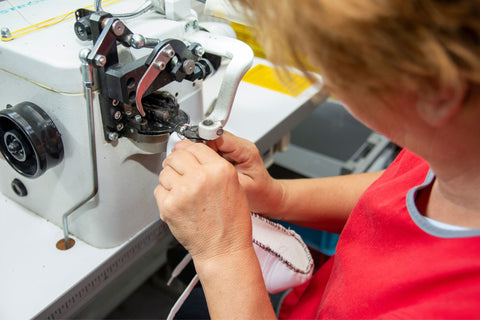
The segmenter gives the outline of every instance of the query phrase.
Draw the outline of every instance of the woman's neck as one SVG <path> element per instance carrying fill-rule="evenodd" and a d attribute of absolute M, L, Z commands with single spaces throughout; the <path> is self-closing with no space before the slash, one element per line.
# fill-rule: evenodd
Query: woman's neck
<path fill-rule="evenodd" d="M 436 178 L 430 190 L 425 190 L 418 200 L 423 203 L 425 216 L 441 222 L 472 228 L 480 228 L 480 126 L 478 122 L 480 118 L 480 106 L 478 105 L 474 108 L 470 105 L 450 123 L 440 128 L 432 128 L 431 132 L 425 131 L 424 138 L 417 141 L 426 141 L 423 145 L 413 144 L 416 153 L 426 160 L 435 174 Z"/>

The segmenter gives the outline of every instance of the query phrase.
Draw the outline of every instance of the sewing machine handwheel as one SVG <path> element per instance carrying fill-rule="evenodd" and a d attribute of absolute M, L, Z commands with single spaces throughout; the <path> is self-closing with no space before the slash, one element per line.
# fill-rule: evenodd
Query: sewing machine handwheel
<path fill-rule="evenodd" d="M 26 177 L 33 178 L 39 177 L 49 169 L 55 166 L 62 161 L 64 152 L 62 139 L 60 134 L 52 120 L 41 108 L 34 104 L 29 102 L 23 102 L 13 106 L 9 106 L 5 109 L 0 111 L 0 151 L 9 164 L 18 172 Z"/>

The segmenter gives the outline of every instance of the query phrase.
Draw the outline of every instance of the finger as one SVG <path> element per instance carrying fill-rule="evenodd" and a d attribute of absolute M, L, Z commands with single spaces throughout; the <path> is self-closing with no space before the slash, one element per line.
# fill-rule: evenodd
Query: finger
<path fill-rule="evenodd" d="M 215 151 L 208 147 L 203 143 L 195 143 L 191 141 L 187 140 L 183 140 L 175 145 L 174 150 L 178 151 L 181 150 L 189 151 L 196 157 L 200 164 L 204 164 L 211 161 L 216 158 L 217 155 Z"/>
<path fill-rule="evenodd" d="M 222 155 L 227 161 L 235 163 L 241 163 L 246 162 L 253 153 L 257 153 L 259 151 L 254 144 L 248 140 L 238 137 L 228 132 L 224 132 L 219 138 L 213 141 L 209 141 L 208 145 Z"/>
<path fill-rule="evenodd" d="M 191 145 L 195 143 L 187 139 L 184 139 L 175 144 L 175 145 L 172 151 L 185 149 L 186 148 Z"/>
<path fill-rule="evenodd" d="M 181 175 L 169 166 L 167 166 L 160 172 L 159 177 L 159 184 L 165 189 L 169 191 L 172 190 L 174 184 L 181 176 Z"/>
<path fill-rule="evenodd" d="M 210 163 L 217 161 L 221 158 L 216 151 L 213 150 L 208 146 L 202 143 L 193 143 L 195 144 L 188 145 L 184 150 L 192 153 L 198 161 L 201 165 L 205 164 Z"/>
<path fill-rule="evenodd" d="M 196 169 L 199 165 L 199 162 L 195 156 L 189 151 L 180 149 L 166 157 L 162 164 L 164 169 L 169 167 L 175 171 L 180 175 L 184 175 L 188 170 Z"/>

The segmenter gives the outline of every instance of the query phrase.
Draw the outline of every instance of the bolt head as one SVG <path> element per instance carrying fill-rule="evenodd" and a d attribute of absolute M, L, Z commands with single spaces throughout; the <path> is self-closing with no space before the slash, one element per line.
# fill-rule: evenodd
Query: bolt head
<path fill-rule="evenodd" d="M 18 161 L 23 162 L 27 160 L 27 153 L 24 147 L 24 146 L 19 138 L 14 132 L 10 131 L 9 131 L 5 133 L 3 137 L 4 143 L 7 148 L 8 153 L 12 156 Z"/>
<path fill-rule="evenodd" d="M 110 132 L 108 135 L 109 140 L 112 141 L 117 141 L 119 136 L 118 137 L 118 133 L 116 132 Z"/>
<path fill-rule="evenodd" d="M 174 57 L 172 56 L 176 53 L 175 52 L 172 48 L 166 48 L 163 53 L 166 57 Z"/>
<path fill-rule="evenodd" d="M 155 67 L 160 70 L 164 70 L 166 66 L 166 64 L 162 61 L 154 63 L 154 67 Z"/>
<path fill-rule="evenodd" d="M 122 115 L 120 111 L 116 111 L 118 112 L 115 112 L 114 117 L 115 120 L 117 120 L 121 119 Z"/>
<path fill-rule="evenodd" d="M 103 55 L 96 55 L 94 59 L 95 65 L 99 67 L 101 67 L 105 66 L 106 62 L 106 57 Z"/>
<path fill-rule="evenodd" d="M 124 33 L 125 29 L 125 25 L 120 21 L 119 20 L 115 22 L 114 22 L 112 26 L 112 30 L 116 36 L 120 36 Z"/>
<path fill-rule="evenodd" d="M 206 126 L 209 126 L 213 125 L 213 121 L 209 119 L 207 119 L 203 121 L 202 124 Z"/>
<path fill-rule="evenodd" d="M 196 46 L 194 50 L 194 54 L 198 56 L 198 57 L 202 57 L 204 55 L 205 51 L 206 50 L 202 47 L 204 46 L 199 45 L 197 46 Z"/>
<path fill-rule="evenodd" d="M 183 65 L 183 69 L 185 73 L 185 74 L 189 75 L 193 73 L 195 68 L 195 62 L 193 60 L 189 59 L 188 59 L 184 61 Z"/>
<path fill-rule="evenodd" d="M 4 38 L 8 38 L 12 36 L 9 28 L 5 27 L 1 29 L 1 37 Z"/>

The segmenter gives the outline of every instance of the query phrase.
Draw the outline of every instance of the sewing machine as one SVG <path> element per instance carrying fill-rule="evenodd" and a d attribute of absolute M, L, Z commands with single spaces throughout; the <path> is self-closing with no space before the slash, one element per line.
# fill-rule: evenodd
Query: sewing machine
<path fill-rule="evenodd" d="M 120 245 L 159 216 L 152 192 L 157 182 L 169 135 L 175 131 L 191 139 L 214 139 L 221 134 L 229 115 L 238 84 L 253 62 L 253 53 L 247 45 L 233 38 L 204 31 L 188 1 L 166 1 L 136 18 L 122 20 L 122 16 L 109 13 L 128 8 L 134 2 L 124 0 L 99 12 L 83 8 L 75 11 L 75 23 L 54 25 L 5 42 L 2 46 L 0 81 L 2 85 L 0 120 L 0 150 L 4 158 L 0 163 L 0 191 L 33 212 L 64 229 L 66 246 L 70 248 L 70 233 L 96 247 L 108 248 Z M 202 97 L 202 85 L 220 66 L 222 59 L 229 62 L 215 104 L 207 118 Z"/>

